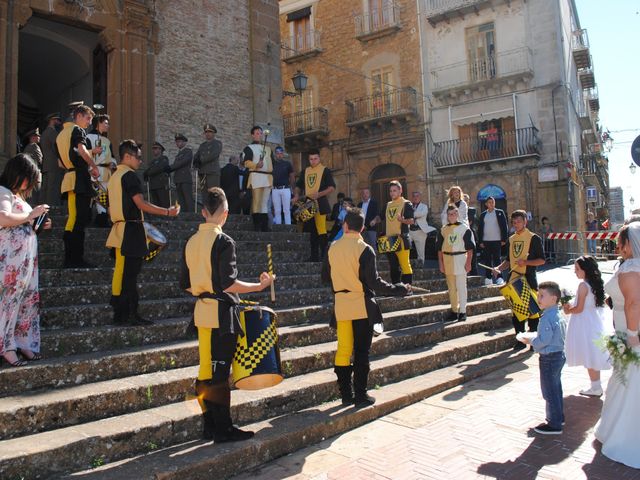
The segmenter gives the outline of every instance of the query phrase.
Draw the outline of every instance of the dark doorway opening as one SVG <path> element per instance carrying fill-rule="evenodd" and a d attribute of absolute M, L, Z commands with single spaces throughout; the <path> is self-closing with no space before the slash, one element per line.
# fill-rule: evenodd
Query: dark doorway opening
<path fill-rule="evenodd" d="M 389 191 L 389 184 L 392 180 L 396 180 L 400 182 L 403 188 L 403 195 L 406 199 L 407 195 L 406 173 L 402 167 L 396 164 L 385 164 L 375 168 L 371 174 L 371 196 L 377 201 L 381 209 L 390 200 Z"/>

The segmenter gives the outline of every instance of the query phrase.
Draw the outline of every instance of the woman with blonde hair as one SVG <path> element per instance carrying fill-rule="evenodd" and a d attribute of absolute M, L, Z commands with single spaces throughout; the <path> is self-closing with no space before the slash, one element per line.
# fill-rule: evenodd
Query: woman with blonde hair
<path fill-rule="evenodd" d="M 443 226 L 447 224 L 447 210 L 450 205 L 457 206 L 459 215 L 458 220 L 459 222 L 469 226 L 468 213 L 468 206 L 463 198 L 464 194 L 460 186 L 454 185 L 447 190 L 447 199 L 441 213 L 441 221 Z"/>
<path fill-rule="evenodd" d="M 17 367 L 25 365 L 25 361 L 20 359 L 19 354 L 27 360 L 38 360 L 40 348 L 38 269 L 37 255 L 38 249 L 36 231 L 40 226 L 34 223 L 38 218 L 42 223 L 42 228 L 51 228 L 51 220 L 41 221 L 49 209 L 49 205 L 39 205 L 32 209 L 26 200 L 40 181 L 40 173 L 37 166 L 29 155 L 19 154 L 9 160 L 0 178 L 0 260 L 0 278 L 4 284 L 0 292 L 0 355 L 9 365 Z"/>

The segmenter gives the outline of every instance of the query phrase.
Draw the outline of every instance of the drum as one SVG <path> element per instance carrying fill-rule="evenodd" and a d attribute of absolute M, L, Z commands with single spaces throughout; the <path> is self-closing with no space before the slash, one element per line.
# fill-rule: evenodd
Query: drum
<path fill-rule="evenodd" d="M 245 337 L 238 337 L 237 345 L 232 364 L 232 372 L 233 382 L 236 388 L 244 390 L 256 390 L 275 386 L 283 380 L 278 343 L 278 337 L 276 319 L 276 313 L 271 309 L 260 306 L 243 308 L 240 313 L 240 322 L 245 333 Z"/>
<path fill-rule="evenodd" d="M 377 239 L 377 247 L 378 253 L 389 253 L 397 251 L 401 249 L 402 244 L 402 240 L 401 236 L 382 236 Z"/>
<path fill-rule="evenodd" d="M 166 245 L 167 241 L 166 237 L 156 227 L 151 224 L 147 222 L 143 222 L 144 227 L 148 244 L 149 254 L 144 257 L 144 261 L 152 261 L 158 254 L 162 248 Z"/>
<path fill-rule="evenodd" d="M 539 318 L 541 310 L 537 302 L 537 293 L 529 285 L 524 276 L 520 276 L 513 279 L 500 288 L 500 291 L 507 301 L 515 317 L 522 322 L 531 319 Z"/>
<path fill-rule="evenodd" d="M 293 214 L 295 220 L 299 223 L 304 223 L 314 218 L 315 215 L 318 211 L 318 205 L 316 201 L 308 198 L 305 202 L 299 201 L 294 204 L 295 208 Z"/>

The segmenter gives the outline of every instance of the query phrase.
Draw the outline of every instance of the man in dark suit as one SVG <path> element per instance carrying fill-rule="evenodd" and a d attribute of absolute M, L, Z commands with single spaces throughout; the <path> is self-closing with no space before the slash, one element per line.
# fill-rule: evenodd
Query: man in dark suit
<path fill-rule="evenodd" d="M 236 214 L 241 213 L 241 201 L 240 194 L 241 190 L 240 183 L 240 170 L 238 166 L 239 160 L 237 155 L 230 156 L 227 164 L 220 170 L 220 185 L 225 193 L 228 203 L 229 213 Z"/>
<path fill-rule="evenodd" d="M 492 197 L 488 197 L 485 202 L 487 208 L 480 216 L 478 223 L 478 243 L 482 251 L 481 254 L 482 262 L 489 267 L 493 267 L 501 264 L 501 250 L 508 240 L 508 225 L 504 211 L 500 209 L 495 209 L 495 199 Z M 490 285 L 493 283 L 491 270 L 485 270 L 485 285 Z M 503 280 L 499 277 L 498 281 Z"/>
<path fill-rule="evenodd" d="M 58 156 L 58 152 L 56 142 L 57 137 L 62 125 L 60 113 L 51 113 L 46 118 L 48 124 L 43 133 L 40 141 L 43 156 L 42 169 L 42 182 L 43 202 L 52 205 L 60 205 L 61 199 L 60 188 L 64 171 L 60 166 Z"/>
<path fill-rule="evenodd" d="M 369 188 L 364 188 L 361 193 L 362 201 L 358 203 L 358 208 L 360 208 L 365 216 L 364 229 L 361 235 L 367 244 L 369 244 L 377 253 L 376 242 L 377 235 L 376 230 L 376 226 L 380 221 L 378 204 L 375 200 L 371 198 L 371 194 Z"/>

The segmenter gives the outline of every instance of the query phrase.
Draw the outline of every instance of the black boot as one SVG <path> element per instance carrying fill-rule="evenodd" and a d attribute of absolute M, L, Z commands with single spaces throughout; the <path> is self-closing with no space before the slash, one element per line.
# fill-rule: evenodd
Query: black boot
<path fill-rule="evenodd" d="M 73 268 L 73 260 L 72 253 L 73 244 L 72 233 L 68 231 L 64 231 L 63 235 L 64 251 L 64 261 L 63 268 Z"/>
<path fill-rule="evenodd" d="M 319 246 L 320 246 L 318 234 L 312 233 L 310 239 L 311 252 L 310 257 L 310 261 L 313 262 L 318 262 L 319 260 Z"/>
<path fill-rule="evenodd" d="M 115 296 L 111 295 L 110 304 L 113 308 L 114 312 L 113 323 L 117 325 L 122 325 L 128 323 L 129 317 L 129 307 L 128 302 L 124 301 L 121 296 Z"/>
<path fill-rule="evenodd" d="M 337 376 L 337 381 L 342 401 L 342 405 L 352 405 L 354 402 L 352 386 L 352 366 L 335 366 L 334 371 Z"/>
<path fill-rule="evenodd" d="M 203 413 L 203 438 L 206 440 L 214 440 L 215 428 L 214 410 L 215 404 L 204 398 L 210 398 L 207 396 L 211 386 L 211 381 L 206 381 L 196 380 L 195 389 L 195 393 Z"/>
<path fill-rule="evenodd" d="M 254 231 L 259 231 L 261 230 L 260 221 L 260 214 L 258 214 L 252 213 L 251 215 L 254 228 Z"/>
<path fill-rule="evenodd" d="M 267 213 L 260 214 L 261 216 L 261 231 L 266 232 L 270 232 L 271 230 L 269 227 L 269 217 Z"/>
<path fill-rule="evenodd" d="M 154 325 L 154 321 L 143 318 L 138 312 L 138 297 L 137 293 L 132 293 L 130 298 L 129 305 L 130 317 L 130 321 L 132 325 Z"/>
<path fill-rule="evenodd" d="M 328 235 L 326 234 L 321 234 L 323 235 L 319 235 L 319 247 L 320 251 L 319 256 L 320 261 L 323 261 L 327 252 L 328 240 Z"/>
<path fill-rule="evenodd" d="M 367 389 L 368 375 L 370 370 L 369 365 L 364 365 L 354 364 L 353 369 L 354 397 L 355 408 L 362 408 L 370 406 L 375 403 L 375 399 L 367 395 Z"/>
<path fill-rule="evenodd" d="M 412 284 L 412 274 L 402 274 L 401 278 L 401 282 L 405 284 Z"/>
<path fill-rule="evenodd" d="M 228 382 L 225 380 L 222 382 L 212 385 L 212 390 L 214 391 L 214 395 L 219 401 L 213 404 L 212 412 L 215 425 L 214 440 L 217 443 L 221 443 L 248 440 L 254 436 L 254 432 L 241 430 L 233 425 L 230 414 L 230 390 Z"/>

